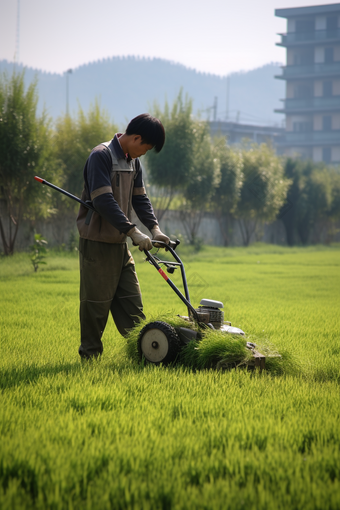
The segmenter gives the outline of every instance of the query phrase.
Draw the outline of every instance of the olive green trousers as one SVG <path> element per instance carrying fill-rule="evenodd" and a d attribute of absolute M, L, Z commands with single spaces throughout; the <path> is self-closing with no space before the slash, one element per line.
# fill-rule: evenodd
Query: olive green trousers
<path fill-rule="evenodd" d="M 80 312 L 81 344 L 78 352 L 82 358 L 89 358 L 96 357 L 103 352 L 102 336 L 110 311 L 119 333 L 124 336 L 138 323 L 140 319 L 145 319 L 143 312 L 142 298 L 133 258 L 127 247 L 127 243 L 119 244 L 113 244 L 87 240 L 80 237 L 79 244 L 80 278 Z"/>

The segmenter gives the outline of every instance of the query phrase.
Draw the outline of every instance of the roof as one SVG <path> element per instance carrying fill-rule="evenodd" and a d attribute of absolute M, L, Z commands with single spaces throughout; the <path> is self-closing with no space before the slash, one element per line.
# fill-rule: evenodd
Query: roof
<path fill-rule="evenodd" d="M 275 9 L 275 15 L 279 17 L 287 18 L 301 16 L 311 15 L 326 14 L 340 12 L 340 3 L 333 3 L 335 4 L 330 4 L 313 6 L 292 8 Z"/>

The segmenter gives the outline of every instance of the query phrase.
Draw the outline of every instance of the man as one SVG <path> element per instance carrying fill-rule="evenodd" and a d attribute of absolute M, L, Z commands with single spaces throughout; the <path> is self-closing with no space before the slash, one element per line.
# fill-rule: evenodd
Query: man
<path fill-rule="evenodd" d="M 131 224 L 130 217 L 132 206 L 140 220 L 150 231 L 153 239 L 169 243 L 169 238 L 161 232 L 150 201 L 146 194 L 142 177 L 142 169 L 138 158 L 154 148 L 157 153 L 162 149 L 165 139 L 164 127 L 159 120 L 147 114 L 143 114 L 131 120 L 124 134 L 116 134 L 112 140 L 99 145 L 93 149 L 84 167 L 84 187 L 82 199 L 92 201 L 96 212 L 90 211 L 81 205 L 77 220 L 80 239 L 79 243 L 80 263 L 80 309 L 81 343 L 79 350 L 80 356 L 86 359 L 99 356 L 103 351 L 103 345 L 101 339 L 110 311 L 120 333 L 125 336 L 134 325 L 144 318 L 141 294 L 133 259 L 127 247 L 127 236 L 142 251 L 152 249 L 152 244 L 150 238 L 138 230 L 135 224 Z"/>

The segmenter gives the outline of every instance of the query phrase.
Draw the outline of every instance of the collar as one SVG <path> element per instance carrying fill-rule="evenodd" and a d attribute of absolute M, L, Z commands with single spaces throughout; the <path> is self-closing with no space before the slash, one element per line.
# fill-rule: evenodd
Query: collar
<path fill-rule="evenodd" d="M 113 139 L 113 143 L 114 149 L 118 157 L 118 159 L 124 159 L 128 162 L 132 161 L 131 160 L 131 158 L 129 154 L 125 154 L 123 150 L 119 141 L 120 136 L 122 136 L 122 133 L 116 133 Z"/>

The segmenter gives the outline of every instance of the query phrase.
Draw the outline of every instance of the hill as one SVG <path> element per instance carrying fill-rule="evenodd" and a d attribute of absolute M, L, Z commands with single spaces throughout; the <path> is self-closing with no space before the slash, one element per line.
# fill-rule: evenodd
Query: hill
<path fill-rule="evenodd" d="M 101 106 L 105 108 L 116 123 L 125 125 L 126 121 L 138 114 L 149 110 L 154 101 L 163 105 L 166 98 L 171 104 L 181 88 L 193 99 L 195 113 L 201 111 L 203 117 L 212 119 L 213 113 L 211 108 L 214 103 L 214 98 L 217 97 L 217 119 L 225 120 L 227 107 L 227 78 L 198 72 L 176 63 L 161 59 L 152 59 L 133 57 L 115 57 L 86 64 L 72 70 L 68 77 L 69 81 L 69 110 L 71 114 L 77 111 L 79 104 L 86 111 L 95 98 L 99 98 Z M 274 63 L 246 72 L 232 73 L 229 77 L 229 119 L 234 120 L 238 117 L 240 122 L 259 124 L 281 124 L 282 116 L 274 113 L 274 109 L 280 107 L 280 99 L 284 97 L 284 82 L 273 77 L 280 73 L 280 65 Z M 53 119 L 66 112 L 66 75 L 48 73 L 27 67 L 25 77 L 28 84 L 36 75 L 38 79 L 39 111 L 45 106 Z M 14 64 L 3 59 L 0 63 L 0 72 L 5 71 L 12 72 Z M 23 65 L 17 65 L 17 70 L 23 70 Z"/>

